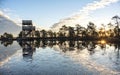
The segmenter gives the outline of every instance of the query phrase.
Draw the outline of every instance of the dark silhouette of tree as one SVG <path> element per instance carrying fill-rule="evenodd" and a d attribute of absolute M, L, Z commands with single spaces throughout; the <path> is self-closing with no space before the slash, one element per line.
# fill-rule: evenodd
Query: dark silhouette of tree
<path fill-rule="evenodd" d="M 87 27 L 87 35 L 90 36 L 97 37 L 97 33 L 95 24 L 91 22 L 90 21 Z"/>
<path fill-rule="evenodd" d="M 100 28 L 98 34 L 99 32 L 99 37 L 102 38 L 106 36 L 105 29 L 104 28 Z"/>
<path fill-rule="evenodd" d="M 81 35 L 82 33 L 82 38 L 86 37 L 87 35 L 87 31 L 86 33 L 87 29 L 84 27 L 80 28 L 82 29 L 81 32 L 82 30 Z"/>
<path fill-rule="evenodd" d="M 118 26 L 115 26 L 114 30 L 115 36 L 119 36 L 118 31 L 118 29 L 119 31 Z"/>
<path fill-rule="evenodd" d="M 115 35 L 114 28 L 116 27 L 112 24 L 111 23 L 107 24 L 109 29 L 107 33 L 110 37 L 114 37 Z"/>
<path fill-rule="evenodd" d="M 13 39 L 13 35 L 6 32 L 2 35 L 1 34 L 1 39 Z"/>
<path fill-rule="evenodd" d="M 58 33 L 58 37 L 64 37 L 64 34 L 63 33 L 59 31 Z"/>
<path fill-rule="evenodd" d="M 65 36 L 63 37 L 67 37 L 66 34 L 68 33 L 66 33 L 68 29 L 69 28 L 65 25 L 64 25 L 60 28 L 59 33 L 59 34 L 61 37 Z"/>
<path fill-rule="evenodd" d="M 40 37 L 45 38 L 47 37 L 47 33 L 44 29 L 40 31 L 42 35 L 42 36 Z"/>
<path fill-rule="evenodd" d="M 53 34 L 52 30 L 50 30 L 46 33 L 48 33 L 49 37 L 53 37 L 54 34 Z"/>
<path fill-rule="evenodd" d="M 76 32 L 77 30 L 76 34 L 77 38 L 79 36 L 84 37 L 82 36 L 86 36 L 86 31 L 85 27 L 80 26 L 82 25 L 77 24 L 76 27 Z"/>
<path fill-rule="evenodd" d="M 79 35 L 81 26 L 78 24 L 76 26 L 77 35 L 76 33 L 77 38 Z"/>
<path fill-rule="evenodd" d="M 74 28 L 73 27 L 69 27 L 69 37 L 74 37 L 75 35 Z"/>
<path fill-rule="evenodd" d="M 40 33 L 37 29 L 37 31 L 35 31 L 35 35 L 38 39 L 40 37 Z"/>
<path fill-rule="evenodd" d="M 57 33 L 55 32 L 53 32 L 53 37 L 57 37 Z"/>
<path fill-rule="evenodd" d="M 119 28 L 119 23 L 120 17 L 116 15 L 117 16 L 112 17 L 113 21 L 114 19 L 116 23 L 115 24 L 117 25 L 115 29 L 117 29 L 117 36 L 119 36 L 120 29 Z"/>
<path fill-rule="evenodd" d="M 22 38 L 22 30 L 18 35 L 19 38 Z"/>

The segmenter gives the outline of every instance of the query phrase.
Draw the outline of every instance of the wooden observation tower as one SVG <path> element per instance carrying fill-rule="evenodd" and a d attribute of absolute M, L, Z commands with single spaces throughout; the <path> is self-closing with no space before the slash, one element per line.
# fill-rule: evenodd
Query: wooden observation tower
<path fill-rule="evenodd" d="M 32 21 L 33 20 L 22 20 L 22 38 L 30 38 L 35 36 L 35 26 L 33 26 Z"/>

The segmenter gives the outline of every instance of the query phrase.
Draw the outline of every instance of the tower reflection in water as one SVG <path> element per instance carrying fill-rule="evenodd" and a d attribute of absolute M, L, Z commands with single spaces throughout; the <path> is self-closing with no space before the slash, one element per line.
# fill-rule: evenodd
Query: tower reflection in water
<path fill-rule="evenodd" d="M 33 41 L 23 41 L 19 43 L 22 48 L 23 52 L 23 59 L 26 61 L 32 61 L 33 57 L 32 58 L 34 51 L 35 53 L 36 48 L 35 47 L 35 42 Z"/>
<path fill-rule="evenodd" d="M 68 51 L 72 53 L 72 51 L 76 51 L 77 54 L 81 53 L 81 51 L 83 51 L 88 50 L 86 51 L 90 54 L 88 55 L 93 55 L 99 52 L 102 52 L 102 56 L 104 56 L 109 53 L 111 55 L 109 56 L 111 59 L 112 55 L 114 58 L 114 54 L 116 58 L 115 58 L 117 61 L 120 60 L 120 50 L 119 52 L 120 48 L 120 44 L 118 43 L 109 43 L 102 40 L 103 41 L 71 41 L 73 40 L 69 41 L 60 41 L 50 40 L 52 41 L 48 40 L 50 41 L 46 40 L 35 40 L 33 41 L 22 41 L 18 42 L 19 44 L 22 48 L 23 55 L 23 59 L 26 61 L 32 61 L 33 59 L 33 54 L 36 50 L 36 48 L 42 48 L 44 49 L 48 47 L 54 49 L 52 48 L 57 47 L 64 53 L 68 52 Z M 6 43 L 8 47 L 9 43 L 11 46 L 12 42 L 10 43 L 9 41 L 5 41 L 3 42 L 2 40 L 1 44 L 5 46 L 6 46 Z"/>

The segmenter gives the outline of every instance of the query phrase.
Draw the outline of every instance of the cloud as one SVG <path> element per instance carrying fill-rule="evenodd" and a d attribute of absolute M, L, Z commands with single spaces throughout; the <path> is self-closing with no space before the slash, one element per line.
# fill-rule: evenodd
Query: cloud
<path fill-rule="evenodd" d="M 66 18 L 62 20 L 59 21 L 61 22 L 59 22 L 55 24 L 54 24 L 52 28 L 54 29 L 55 28 L 61 27 L 63 25 L 69 25 L 70 26 L 78 23 L 85 24 L 85 22 L 89 21 L 89 19 L 88 19 L 91 12 L 92 12 L 98 9 L 103 8 L 113 3 L 115 3 L 119 1 L 120 0 L 101 0 L 99 1 L 94 1 L 93 3 L 89 3 L 78 12 L 74 14 L 70 17 Z M 58 29 L 57 28 L 57 30 L 58 30 Z"/>
<path fill-rule="evenodd" d="M 17 15 L 12 13 L 13 11 L 14 13 L 14 11 L 8 8 L 3 8 L 5 9 L 0 9 L 0 16 L 4 16 L 5 18 L 14 22 L 15 23 L 17 24 L 15 25 L 21 26 L 22 22 L 21 23 L 22 19 Z M 11 17 L 12 17 L 12 18 L 11 19 Z"/>
<path fill-rule="evenodd" d="M 9 19 L 11 18 L 7 15 L 1 10 L 0 11 L 0 16 L 4 16 L 5 17 L 8 19 Z"/>

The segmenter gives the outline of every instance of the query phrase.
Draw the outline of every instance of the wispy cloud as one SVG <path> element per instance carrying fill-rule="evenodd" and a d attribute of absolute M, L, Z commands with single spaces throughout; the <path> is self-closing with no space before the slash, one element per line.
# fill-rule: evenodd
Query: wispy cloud
<path fill-rule="evenodd" d="M 14 13 L 14 11 L 8 8 L 3 8 L 5 9 L 0 9 L 0 16 L 2 16 L 9 20 L 14 21 L 12 22 L 17 23 L 15 24 L 21 26 L 21 22 L 22 20 L 19 16 L 12 13 L 13 11 Z M 12 15 L 12 19 L 11 17 Z"/>
<path fill-rule="evenodd" d="M 84 21 L 85 23 L 88 19 L 87 18 L 89 17 L 90 13 L 98 9 L 103 8 L 113 3 L 115 3 L 119 1 L 120 0 L 102 0 L 98 1 L 94 1 L 93 3 L 89 3 L 78 12 L 73 14 L 71 17 L 66 18 L 62 20 L 59 21 L 61 22 L 59 22 L 55 24 L 54 24 L 52 28 L 56 27 L 60 27 L 62 25 L 73 25 L 78 23 L 79 22 L 84 24 Z"/>
<path fill-rule="evenodd" d="M 11 18 L 7 15 L 1 10 L 0 11 L 0 16 L 4 16 L 5 17 L 8 19 L 9 19 Z"/>

